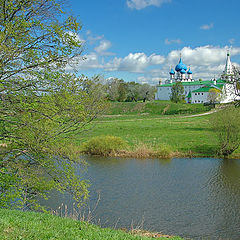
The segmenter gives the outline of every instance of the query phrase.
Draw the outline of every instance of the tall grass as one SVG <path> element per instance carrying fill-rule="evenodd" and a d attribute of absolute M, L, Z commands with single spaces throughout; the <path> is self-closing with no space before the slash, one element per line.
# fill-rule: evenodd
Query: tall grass
<path fill-rule="evenodd" d="M 166 144 L 161 144 L 156 147 L 153 147 L 149 145 L 142 143 L 136 145 L 130 149 L 126 141 L 125 141 L 119 137 L 113 136 L 98 136 L 92 138 L 82 145 L 82 152 L 91 155 L 108 156 L 123 157 L 146 158 L 155 158 L 168 159 L 176 155 L 175 154 L 170 146 Z"/>
<path fill-rule="evenodd" d="M 111 136 L 98 136 L 90 139 L 85 143 L 83 144 L 82 148 L 82 152 L 87 154 L 94 155 L 108 156 L 112 155 L 117 152 L 126 148 L 128 143 L 119 137 Z"/>
<path fill-rule="evenodd" d="M 13 211 L 12 210 L 0 209 L 0 239 L 5 240 L 26 240 L 30 239 L 33 240 L 46 240 L 50 239 L 65 240 L 81 240 L 85 239 L 90 240 L 145 240 L 153 239 L 152 236 L 148 237 L 147 235 L 133 234 L 119 230 L 115 230 L 108 228 L 102 228 L 98 226 L 82 221 L 78 221 L 68 218 L 63 218 L 44 213 Z M 177 237 L 170 237 L 172 238 L 161 236 L 163 237 L 158 239 L 166 240 L 169 239 L 177 240 L 181 240 L 183 238 Z"/>

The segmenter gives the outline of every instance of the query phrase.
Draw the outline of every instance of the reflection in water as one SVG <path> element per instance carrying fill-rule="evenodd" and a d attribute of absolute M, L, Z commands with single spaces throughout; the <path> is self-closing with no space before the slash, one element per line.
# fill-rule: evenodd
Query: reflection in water
<path fill-rule="evenodd" d="M 213 205 L 214 209 L 213 213 L 215 213 L 214 219 L 216 220 L 215 222 L 219 237 L 221 237 L 224 239 L 240 239 L 240 160 L 221 160 L 218 169 L 212 179 L 210 186 L 212 196 L 215 201 Z M 231 237 L 229 237 L 229 233 L 225 230 L 231 227 Z M 220 219 L 219 214 L 221 217 Z"/>
<path fill-rule="evenodd" d="M 101 200 L 95 212 L 96 220 L 100 219 L 102 227 L 125 227 L 130 228 L 131 224 L 138 225 L 144 219 L 144 228 L 155 231 L 161 231 L 165 233 L 178 235 L 195 239 L 229 239 L 236 240 L 240 239 L 240 160 L 196 159 L 173 159 L 169 161 L 153 159 L 137 159 L 99 158 L 87 158 L 89 165 L 86 177 L 92 182 L 90 202 L 93 207 L 97 199 L 97 193 L 101 192 Z M 69 195 L 59 196 L 53 194 L 52 202 L 47 203 L 55 209 L 56 205 L 63 202 L 72 206 L 72 200 Z"/>

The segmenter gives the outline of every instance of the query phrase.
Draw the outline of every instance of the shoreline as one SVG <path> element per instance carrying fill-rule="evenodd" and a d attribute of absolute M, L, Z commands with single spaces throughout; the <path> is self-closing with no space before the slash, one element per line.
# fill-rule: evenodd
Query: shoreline
<path fill-rule="evenodd" d="M 0 209 L 1 216 L 0 223 L 0 238 L 9 240 L 20 239 L 30 239 L 34 240 L 43 239 L 60 239 L 58 240 L 70 239 L 107 240 L 113 240 L 111 239 L 120 240 L 124 239 L 127 240 L 148 240 L 153 239 L 166 240 L 170 239 L 175 240 L 185 240 L 178 236 L 172 236 L 160 233 L 161 232 L 152 232 L 139 229 L 134 229 L 130 230 L 124 229 L 102 228 L 103 227 L 84 221 L 77 220 L 67 217 L 62 217 L 50 214 L 50 213 L 29 212 L 25 212 L 18 210 Z"/>
<path fill-rule="evenodd" d="M 224 158 L 215 154 L 210 155 L 208 154 L 200 153 L 202 154 L 190 152 L 181 152 L 175 151 L 172 152 L 168 155 L 161 155 L 157 152 L 152 152 L 152 149 L 146 150 L 145 148 L 143 152 L 135 151 L 122 150 L 120 151 L 114 151 L 108 154 L 102 154 L 104 155 L 99 154 L 95 154 L 81 153 L 83 155 L 92 156 L 97 158 L 98 157 L 108 157 L 127 158 L 146 159 L 164 159 L 183 158 L 190 158 L 188 159 L 195 158 L 209 158 L 220 159 L 224 159 Z M 232 160 L 236 159 L 240 159 L 240 154 L 237 153 L 232 155 L 225 159 L 232 159 Z"/>

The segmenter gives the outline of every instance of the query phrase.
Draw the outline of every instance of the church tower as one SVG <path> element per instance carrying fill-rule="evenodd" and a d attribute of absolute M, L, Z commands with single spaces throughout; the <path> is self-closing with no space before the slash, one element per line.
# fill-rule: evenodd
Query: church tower
<path fill-rule="evenodd" d="M 223 70 L 223 73 L 222 78 L 226 80 L 231 80 L 231 78 L 233 74 L 233 68 L 230 58 L 230 54 L 228 49 L 227 56 L 224 72 Z"/>

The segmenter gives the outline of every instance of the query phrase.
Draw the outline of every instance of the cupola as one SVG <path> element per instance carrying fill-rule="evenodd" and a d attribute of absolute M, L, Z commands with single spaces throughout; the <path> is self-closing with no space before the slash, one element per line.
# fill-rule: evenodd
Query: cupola
<path fill-rule="evenodd" d="M 183 63 L 181 57 L 180 58 L 179 63 L 176 65 L 175 70 L 178 72 L 182 70 L 183 68 L 186 72 L 187 69 L 187 66 Z"/>
<path fill-rule="evenodd" d="M 172 68 L 171 71 L 169 73 L 170 75 L 174 75 L 175 73 L 175 72 Z"/>

